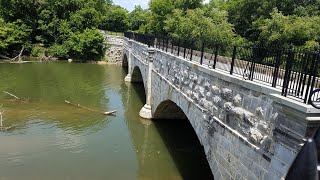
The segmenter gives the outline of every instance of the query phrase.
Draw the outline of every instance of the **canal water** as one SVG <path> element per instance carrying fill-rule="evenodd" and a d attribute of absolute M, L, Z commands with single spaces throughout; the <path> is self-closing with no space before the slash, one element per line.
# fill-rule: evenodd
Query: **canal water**
<path fill-rule="evenodd" d="M 4 125 L 14 127 L 6 132 L 0 132 L 0 180 L 8 180 L 83 179 L 174 179 L 213 179 L 202 148 L 191 126 L 188 121 L 170 120 L 161 120 L 153 121 L 141 119 L 138 114 L 145 101 L 145 92 L 142 84 L 131 84 L 123 81 L 126 73 L 122 66 L 108 65 L 65 63 L 53 63 L 0 64 L 0 103 L 3 114 Z M 115 116 L 106 116 L 97 112 L 91 111 L 66 104 L 65 100 L 102 112 L 116 110 Z M 16 100 L 2 91 L 9 92 L 25 100 Z"/>

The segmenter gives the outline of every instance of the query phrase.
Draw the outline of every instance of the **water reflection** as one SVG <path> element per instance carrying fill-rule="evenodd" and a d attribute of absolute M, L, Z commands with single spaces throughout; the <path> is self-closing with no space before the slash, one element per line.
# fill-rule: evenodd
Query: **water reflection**
<path fill-rule="evenodd" d="M 0 132 L 0 179 L 120 179 L 174 179 L 197 178 L 206 179 L 211 178 L 204 156 L 200 153 L 201 147 L 194 146 L 195 142 L 193 130 L 189 131 L 191 126 L 180 121 L 152 121 L 139 118 L 138 112 L 145 103 L 145 94 L 143 85 L 126 83 L 123 80 L 126 74 L 122 68 L 117 66 L 103 66 L 88 64 L 42 63 L 44 64 L 26 64 L 22 65 L 0 64 L 0 82 L 0 104 L 4 104 L 5 116 L 5 124 L 16 126 L 15 130 L 8 132 Z M 101 111 L 117 110 L 116 116 L 107 116 L 80 108 L 76 108 L 65 103 L 64 99 Z M 3 90 L 12 92 L 21 97 L 29 97 L 31 102 L 18 102 L 3 94 Z"/>
<path fill-rule="evenodd" d="M 152 121 L 141 118 L 137 121 L 128 121 L 128 124 L 136 151 L 139 163 L 139 179 L 213 179 L 210 168 L 207 161 L 202 147 L 190 123 L 186 120 L 154 120 Z M 143 84 L 126 84 L 129 93 L 126 97 L 125 102 L 127 103 L 126 107 L 131 107 L 126 110 L 125 114 L 129 120 L 133 113 L 139 112 L 145 101 L 145 94 Z"/>

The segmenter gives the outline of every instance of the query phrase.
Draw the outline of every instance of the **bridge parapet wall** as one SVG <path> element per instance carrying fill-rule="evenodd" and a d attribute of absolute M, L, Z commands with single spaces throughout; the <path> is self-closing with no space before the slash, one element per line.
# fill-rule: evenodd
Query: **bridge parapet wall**
<path fill-rule="evenodd" d="M 207 132 L 209 136 L 202 140 L 203 146 L 210 146 L 210 150 L 218 151 L 224 160 L 229 161 L 218 160 L 219 165 L 228 171 L 229 175 L 234 174 L 232 169 L 236 169 L 240 172 L 243 164 L 248 176 L 241 176 L 246 179 L 249 175 L 254 176 L 259 179 L 278 179 L 285 177 L 292 163 L 301 147 L 302 139 L 309 134 L 313 132 L 318 123 L 312 124 L 308 119 L 319 116 L 315 109 L 310 106 L 282 97 L 280 91 L 260 84 L 229 75 L 183 59 L 179 57 L 157 50 L 154 59 L 154 73 L 160 76 L 174 86 L 178 92 L 184 94 L 190 102 L 196 104 L 202 112 L 202 117 L 193 117 L 199 119 L 203 119 L 202 123 L 207 124 L 203 131 Z M 212 145 L 210 138 L 218 140 L 218 147 L 214 150 L 215 145 Z M 165 91 L 158 93 L 155 89 L 156 94 L 162 93 L 171 94 Z M 159 85 L 153 84 L 154 89 L 159 87 Z M 207 154 L 207 158 L 214 157 L 210 154 Z M 234 162 L 229 162 L 230 158 L 234 158 Z M 209 161 L 217 161 L 217 159 L 209 159 Z M 236 162 L 240 163 L 240 165 L 232 164 Z"/>
<path fill-rule="evenodd" d="M 137 66 L 144 71 L 143 76 L 147 84 L 147 76 L 151 76 L 152 91 L 147 92 L 147 96 L 151 96 L 151 110 L 153 116 L 159 104 L 169 99 L 179 106 L 188 118 L 205 149 L 206 155 L 215 179 L 226 179 L 230 178 L 237 179 L 280 179 L 285 177 L 291 165 L 301 148 L 302 139 L 311 135 L 319 125 L 320 112 L 308 105 L 303 104 L 282 96 L 280 90 L 242 79 L 220 71 L 211 69 L 157 49 L 152 57 L 152 73 L 147 73 L 149 55 L 147 46 L 133 40 L 132 47 L 133 60 L 130 66 Z"/>

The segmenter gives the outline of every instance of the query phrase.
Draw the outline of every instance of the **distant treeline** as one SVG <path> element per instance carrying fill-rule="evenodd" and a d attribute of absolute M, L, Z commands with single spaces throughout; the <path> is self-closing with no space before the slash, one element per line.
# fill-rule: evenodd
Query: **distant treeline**
<path fill-rule="evenodd" d="M 112 4 L 111 0 L 0 0 L 0 54 L 3 57 L 14 57 L 24 46 L 25 54 L 30 54 L 34 56 L 51 56 L 63 59 L 72 58 L 79 60 L 100 60 L 103 54 L 104 41 L 103 36 L 98 29 L 123 32 L 128 29 L 128 12 L 124 9 L 118 6 Z"/>
<path fill-rule="evenodd" d="M 81 60 L 96 60 L 101 59 L 103 52 L 103 37 L 98 29 L 116 32 L 132 31 L 157 35 L 169 35 L 177 38 L 198 39 L 221 44 L 249 45 L 254 43 L 287 47 L 291 46 L 303 48 L 313 48 L 319 46 L 320 36 L 320 0 L 310 0 L 306 1 L 294 0 L 213 0 L 204 5 L 202 0 L 150 0 L 148 9 L 143 9 L 138 5 L 131 13 L 115 4 L 110 0 L 0 0 L 0 55 L 11 57 L 19 53 L 23 46 L 26 52 L 34 56 L 49 55 L 60 58 L 73 58 Z"/>
<path fill-rule="evenodd" d="M 207 4 L 203 4 L 203 0 L 151 0 L 149 4 L 151 8 L 144 10 L 137 6 L 129 15 L 129 26 L 131 30 L 139 32 L 160 35 L 169 35 L 176 37 L 190 39 L 201 39 L 223 44 L 230 43 L 238 45 L 257 43 L 267 45 L 288 47 L 291 46 L 305 48 L 313 48 L 319 46 L 320 36 L 320 0 L 308 0 L 308 1 L 294 0 L 212 0 Z"/>

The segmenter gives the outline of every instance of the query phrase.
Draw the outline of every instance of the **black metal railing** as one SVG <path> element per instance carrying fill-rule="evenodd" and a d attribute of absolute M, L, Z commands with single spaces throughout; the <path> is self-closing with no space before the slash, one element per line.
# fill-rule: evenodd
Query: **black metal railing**
<path fill-rule="evenodd" d="M 260 45 L 240 46 L 220 44 L 205 41 L 189 39 L 180 39 L 169 37 L 148 35 L 129 32 L 123 34 L 128 38 L 154 47 L 161 50 L 184 58 L 191 61 L 196 62 L 202 65 L 206 65 L 211 68 L 225 71 L 233 75 L 240 76 L 247 80 L 260 82 L 275 88 L 282 88 L 282 96 L 289 96 L 294 97 L 305 103 L 310 104 L 311 93 L 316 89 L 320 89 L 320 55 L 319 51 L 311 51 L 271 47 L 267 47 Z"/>

